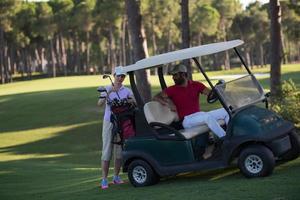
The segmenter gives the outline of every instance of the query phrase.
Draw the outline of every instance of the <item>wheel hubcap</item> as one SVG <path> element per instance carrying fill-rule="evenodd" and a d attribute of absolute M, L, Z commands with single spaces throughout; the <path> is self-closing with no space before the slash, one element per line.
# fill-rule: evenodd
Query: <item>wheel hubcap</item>
<path fill-rule="evenodd" d="M 136 166 L 133 170 L 133 177 L 136 182 L 140 184 L 144 183 L 146 181 L 147 177 L 147 173 L 145 169 L 146 168 L 144 168 L 141 166 Z"/>
<path fill-rule="evenodd" d="M 259 156 L 255 155 L 249 155 L 245 160 L 245 166 L 248 171 L 254 174 L 259 173 L 263 168 L 263 162 L 261 158 Z"/>

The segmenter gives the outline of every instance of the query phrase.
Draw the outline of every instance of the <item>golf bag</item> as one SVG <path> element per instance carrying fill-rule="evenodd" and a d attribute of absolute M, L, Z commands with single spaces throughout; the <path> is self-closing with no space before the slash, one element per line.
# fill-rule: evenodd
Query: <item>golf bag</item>
<path fill-rule="evenodd" d="M 127 101 L 127 99 L 123 99 L 119 100 L 118 99 L 114 99 L 111 103 L 111 112 L 112 110 L 111 118 L 111 122 L 113 125 L 112 133 L 113 135 L 112 139 L 112 143 L 120 145 L 122 145 L 125 139 L 127 139 L 135 135 L 135 131 L 134 126 L 135 128 L 134 121 L 134 112 L 135 106 Z M 119 134 L 119 138 L 117 137 Z"/>

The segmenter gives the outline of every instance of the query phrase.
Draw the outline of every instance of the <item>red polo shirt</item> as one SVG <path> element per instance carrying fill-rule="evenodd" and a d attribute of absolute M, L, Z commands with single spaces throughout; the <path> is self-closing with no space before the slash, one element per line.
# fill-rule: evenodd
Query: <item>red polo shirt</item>
<path fill-rule="evenodd" d="M 186 87 L 182 86 L 175 85 L 167 88 L 164 91 L 167 95 L 173 102 L 175 104 L 180 119 L 182 119 L 186 116 L 196 112 L 200 112 L 199 98 L 200 92 L 201 94 L 206 87 L 205 85 L 199 82 L 189 80 L 187 85 Z"/>

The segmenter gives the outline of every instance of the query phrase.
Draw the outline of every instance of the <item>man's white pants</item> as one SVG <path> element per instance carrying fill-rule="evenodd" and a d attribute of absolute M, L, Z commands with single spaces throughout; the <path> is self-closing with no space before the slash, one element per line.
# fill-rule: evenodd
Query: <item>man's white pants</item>
<path fill-rule="evenodd" d="M 182 124 L 184 128 L 190 128 L 192 127 L 201 125 L 206 124 L 214 134 L 216 134 L 219 138 L 225 136 L 226 133 L 218 123 L 217 120 L 225 120 L 225 123 L 228 124 L 229 118 L 227 111 L 223 108 L 221 108 L 219 109 L 214 110 L 207 112 L 197 112 L 187 116 L 185 116 Z"/>

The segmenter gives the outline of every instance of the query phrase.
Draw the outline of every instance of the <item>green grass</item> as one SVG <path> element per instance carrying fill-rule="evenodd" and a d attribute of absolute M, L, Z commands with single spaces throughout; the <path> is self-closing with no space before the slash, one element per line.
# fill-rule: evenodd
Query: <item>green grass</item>
<path fill-rule="evenodd" d="M 101 144 L 101 132 L 103 109 L 96 107 L 98 95 L 96 91 L 97 86 L 109 84 L 108 80 L 104 80 L 97 76 L 76 76 L 70 77 L 19 82 L 0 86 L 0 200 L 28 199 L 145 199 L 261 199 L 288 200 L 300 198 L 300 159 L 277 166 L 272 176 L 259 179 L 246 179 L 239 173 L 237 168 L 199 173 L 186 174 L 162 180 L 159 184 L 150 187 L 140 188 L 134 188 L 128 183 L 123 185 L 110 187 L 108 191 L 101 191 L 98 186 L 101 175 L 100 166 Z M 300 65 L 283 66 L 283 79 L 292 78 L 299 88 L 300 85 Z M 242 72 L 238 69 L 231 71 L 208 72 L 211 76 Z M 156 77 L 151 77 L 154 94 L 159 91 L 158 81 Z M 269 78 L 264 78 L 259 80 L 268 90 Z M 219 105 L 208 105 L 204 102 L 201 108 L 208 110 Z M 254 71 L 268 73 L 268 68 L 254 69 Z M 199 75 L 195 75 L 193 79 L 204 80 Z M 168 84 L 172 83 L 170 75 L 167 79 Z M 122 174 L 123 179 L 127 179 L 126 174 Z"/>

